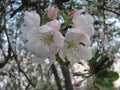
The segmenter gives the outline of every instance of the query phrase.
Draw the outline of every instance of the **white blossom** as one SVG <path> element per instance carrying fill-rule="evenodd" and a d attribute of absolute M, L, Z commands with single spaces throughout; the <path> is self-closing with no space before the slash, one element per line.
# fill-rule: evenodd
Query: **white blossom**
<path fill-rule="evenodd" d="M 24 21 L 23 25 L 21 27 L 22 34 L 21 35 L 21 39 L 26 40 L 28 41 L 25 44 L 26 49 L 31 53 L 34 54 L 36 61 L 41 60 L 38 62 L 43 62 L 46 58 L 53 59 L 54 55 L 59 52 L 59 50 L 63 47 L 64 43 L 64 38 L 60 32 L 59 31 L 61 25 L 60 25 L 59 21 L 55 20 L 51 21 L 44 25 L 40 26 L 39 27 L 40 22 L 40 18 L 38 14 L 34 12 L 25 12 Z"/>
<path fill-rule="evenodd" d="M 60 56 L 64 61 L 66 58 L 67 56 L 67 58 L 71 63 L 75 63 L 80 61 L 81 60 L 88 60 L 92 58 L 92 53 L 89 47 L 87 46 L 89 46 L 91 42 L 90 43 L 90 39 L 88 35 L 84 33 L 79 31 L 78 29 L 74 28 L 73 28 L 69 30 L 68 31 L 65 36 L 65 43 L 64 47 L 60 52 Z"/>
<path fill-rule="evenodd" d="M 36 35 L 33 36 L 36 38 L 32 38 L 27 42 L 25 46 L 26 46 L 27 50 L 34 54 L 36 56 L 43 59 L 43 60 L 53 55 L 53 56 L 57 53 L 58 53 L 61 48 L 63 47 L 64 43 L 64 38 L 60 32 L 56 30 L 56 32 L 54 29 L 47 25 L 42 25 L 44 26 L 40 26 L 38 30 Z"/>

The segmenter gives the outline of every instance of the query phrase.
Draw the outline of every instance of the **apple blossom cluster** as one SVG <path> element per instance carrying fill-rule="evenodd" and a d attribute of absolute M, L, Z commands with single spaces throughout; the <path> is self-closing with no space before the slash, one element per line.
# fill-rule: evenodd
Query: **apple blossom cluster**
<path fill-rule="evenodd" d="M 88 60 L 92 58 L 92 52 L 90 48 L 91 41 L 90 40 L 90 36 L 94 34 L 94 29 L 93 24 L 94 20 L 92 16 L 88 14 L 83 14 L 84 10 L 80 10 L 76 11 L 75 12 L 72 18 L 73 26 L 72 28 L 68 28 L 67 32 L 66 33 L 64 37 L 60 31 L 61 27 L 60 21 L 55 18 L 57 18 L 56 14 L 57 15 L 58 10 L 54 9 L 51 10 L 48 10 L 48 16 L 50 19 L 50 21 L 46 22 L 46 24 L 40 26 L 40 17 L 35 11 L 29 12 L 26 11 L 25 13 L 23 25 L 22 23 L 21 28 L 21 33 L 22 31 L 21 37 L 20 35 L 21 40 L 26 41 L 25 45 L 26 49 L 36 57 L 39 58 L 39 62 L 43 62 L 44 60 L 48 58 L 50 61 L 54 62 L 55 58 L 55 55 L 58 54 L 63 61 L 69 60 L 72 64 L 73 63 L 79 62 L 81 60 Z M 55 10 L 55 14 L 54 12 Z"/>

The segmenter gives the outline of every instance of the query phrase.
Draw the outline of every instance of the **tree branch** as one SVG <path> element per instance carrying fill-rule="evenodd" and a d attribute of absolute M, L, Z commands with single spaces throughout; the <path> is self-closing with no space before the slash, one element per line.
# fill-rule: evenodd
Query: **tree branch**
<path fill-rule="evenodd" d="M 67 88 L 64 90 L 74 90 L 73 87 L 71 80 L 69 69 L 69 64 L 63 64 L 65 65 L 61 65 L 62 73 L 64 77 L 65 81 L 64 80 L 65 84 L 65 88 Z"/>
<path fill-rule="evenodd" d="M 57 84 L 58 90 L 64 90 L 62 88 L 61 81 L 58 75 L 56 68 L 54 64 L 52 64 L 51 68 L 53 73 L 55 77 L 55 79 Z"/>

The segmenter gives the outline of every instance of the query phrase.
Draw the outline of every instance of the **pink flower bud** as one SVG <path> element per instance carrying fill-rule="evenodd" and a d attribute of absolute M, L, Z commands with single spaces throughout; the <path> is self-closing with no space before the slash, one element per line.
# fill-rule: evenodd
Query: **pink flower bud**
<path fill-rule="evenodd" d="M 47 11 L 48 16 L 50 20 L 56 19 L 57 18 L 58 10 L 57 8 L 49 8 Z"/>

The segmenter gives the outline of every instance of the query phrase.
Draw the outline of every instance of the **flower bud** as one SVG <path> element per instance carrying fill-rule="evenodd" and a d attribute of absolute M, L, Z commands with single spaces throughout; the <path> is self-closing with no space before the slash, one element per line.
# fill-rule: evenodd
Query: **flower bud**
<path fill-rule="evenodd" d="M 50 20 L 56 19 L 57 18 L 58 10 L 57 8 L 49 8 L 47 11 L 48 16 Z"/>

